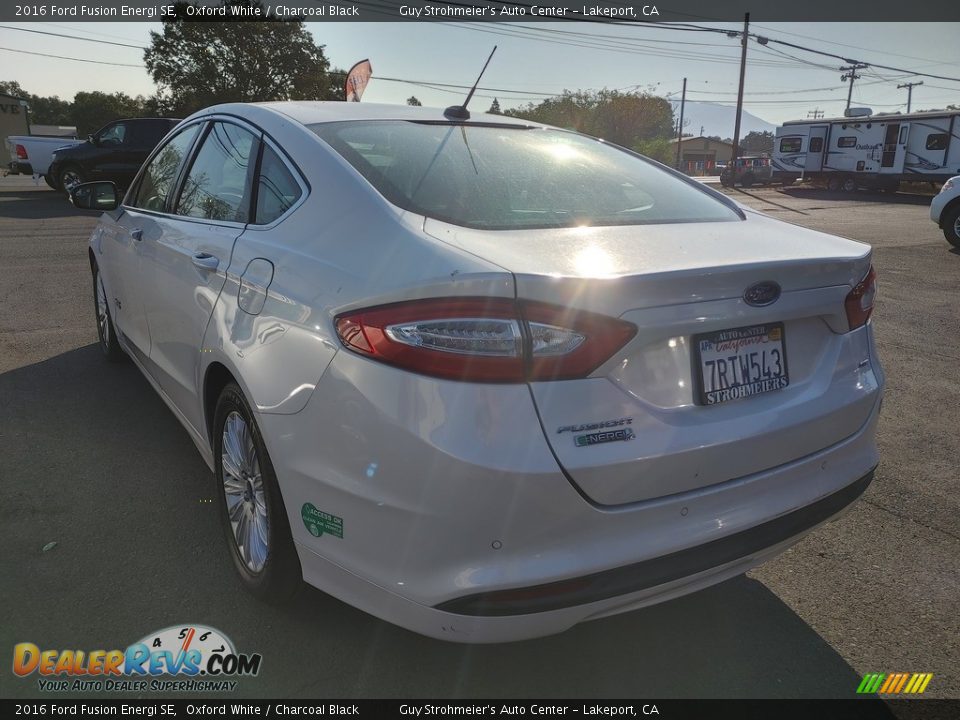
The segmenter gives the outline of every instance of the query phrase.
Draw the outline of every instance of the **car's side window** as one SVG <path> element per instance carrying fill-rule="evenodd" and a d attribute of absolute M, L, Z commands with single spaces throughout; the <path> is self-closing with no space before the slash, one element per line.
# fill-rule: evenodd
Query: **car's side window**
<path fill-rule="evenodd" d="M 128 128 L 127 123 L 115 123 L 104 129 L 97 137 L 98 144 L 102 146 L 115 146 L 123 144 L 126 138 Z"/>
<path fill-rule="evenodd" d="M 250 132 L 232 123 L 214 122 L 206 135 L 183 184 L 174 212 L 183 216 L 244 223 L 248 222 L 251 193 L 252 160 L 258 139 Z"/>
<path fill-rule="evenodd" d="M 300 186 L 286 165 L 269 145 L 264 145 L 257 185 L 255 224 L 269 224 L 281 216 L 298 201 L 302 193 Z"/>
<path fill-rule="evenodd" d="M 171 138 L 153 158 L 144 170 L 141 180 L 132 204 L 136 208 L 161 212 L 166 209 L 166 201 L 173 189 L 179 167 L 203 124 L 198 123 L 187 127 Z"/>

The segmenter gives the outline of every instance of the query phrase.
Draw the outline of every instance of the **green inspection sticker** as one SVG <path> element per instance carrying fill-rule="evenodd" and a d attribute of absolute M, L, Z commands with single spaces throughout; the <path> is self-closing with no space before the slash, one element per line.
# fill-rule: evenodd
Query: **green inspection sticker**
<path fill-rule="evenodd" d="M 343 539 L 343 522 L 342 518 L 329 514 L 318 509 L 312 503 L 305 503 L 302 507 L 301 512 L 301 516 L 306 529 L 315 537 L 320 537 L 325 533 Z"/>

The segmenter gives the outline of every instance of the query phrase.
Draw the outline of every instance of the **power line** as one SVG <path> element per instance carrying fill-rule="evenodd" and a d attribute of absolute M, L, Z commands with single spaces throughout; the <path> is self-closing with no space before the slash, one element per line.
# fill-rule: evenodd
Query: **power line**
<path fill-rule="evenodd" d="M 6 25 L 0 25 L 0 29 L 10 30 L 37 34 L 65 38 L 73 40 L 83 41 L 96 43 L 102 45 L 111 45 L 130 48 L 134 48 L 142 51 L 146 49 L 142 46 L 96 39 L 79 37 L 59 33 L 23 28 L 14 27 Z"/>
<path fill-rule="evenodd" d="M 96 64 L 123 67 L 128 67 L 144 69 L 144 65 L 108 62 L 71 57 L 35 52 L 3 47 L 0 47 L 0 50 L 6 51 L 59 59 Z"/>

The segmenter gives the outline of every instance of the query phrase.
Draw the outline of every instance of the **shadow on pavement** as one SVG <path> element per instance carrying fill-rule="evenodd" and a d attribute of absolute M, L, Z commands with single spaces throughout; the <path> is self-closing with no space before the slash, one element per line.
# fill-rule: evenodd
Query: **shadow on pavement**
<path fill-rule="evenodd" d="M 890 204 L 917 205 L 924 205 L 929 206 L 933 196 L 932 194 L 913 193 L 906 192 L 888 193 L 866 190 L 859 190 L 852 192 L 833 191 L 809 186 L 788 186 L 779 190 L 780 193 L 799 199 L 809 200 L 813 199 L 839 201 L 864 202 Z"/>
<path fill-rule="evenodd" d="M 286 608 L 266 605 L 244 593 L 232 574 L 218 522 L 212 477 L 183 429 L 132 364 L 108 364 L 94 344 L 0 375 L 0 526 L 3 530 L 0 648 L 8 653 L 15 642 L 31 641 L 44 648 L 121 649 L 158 629 L 198 622 L 222 630 L 242 652 L 263 654 L 261 675 L 242 679 L 236 693 L 219 694 L 221 698 L 244 696 L 283 697 L 853 697 L 860 677 L 820 636 L 762 583 L 743 577 L 659 606 L 585 624 L 552 638 L 498 646 L 463 646 L 426 639 L 373 618 L 307 586 Z M 3 696 L 39 696 L 36 677 L 13 678 L 9 666 L 2 671 Z"/>
<path fill-rule="evenodd" d="M 101 212 L 76 210 L 64 194 L 45 187 L 41 189 L 27 188 L 0 189 L 0 217 L 4 218 L 25 219 L 47 219 L 74 216 L 98 217 Z"/>

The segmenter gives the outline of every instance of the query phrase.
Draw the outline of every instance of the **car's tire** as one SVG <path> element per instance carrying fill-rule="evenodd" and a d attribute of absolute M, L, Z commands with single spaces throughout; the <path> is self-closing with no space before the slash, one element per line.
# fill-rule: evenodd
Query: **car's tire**
<path fill-rule="evenodd" d="M 92 267 L 93 285 L 93 298 L 99 345 L 105 356 L 110 362 L 119 362 L 125 359 L 126 355 L 119 343 L 116 333 L 109 307 L 109 303 L 98 266 L 95 262 Z"/>
<path fill-rule="evenodd" d="M 57 190 L 58 187 L 55 181 L 49 174 L 44 174 L 43 178 L 46 184 L 52 189 Z"/>
<path fill-rule="evenodd" d="M 828 190 L 832 192 L 836 192 L 840 190 L 841 186 L 841 182 L 839 178 L 835 176 L 831 176 L 827 181 L 826 185 Z"/>
<path fill-rule="evenodd" d="M 840 188 L 843 192 L 847 193 L 851 193 L 855 192 L 858 188 L 858 184 L 856 180 L 851 176 L 846 176 L 841 179 Z"/>
<path fill-rule="evenodd" d="M 85 175 L 79 166 L 70 164 L 62 168 L 57 181 L 60 187 L 64 192 L 69 194 L 69 190 L 73 185 L 82 183 L 86 181 Z"/>
<path fill-rule="evenodd" d="M 216 405 L 213 427 L 213 445 L 216 485 L 222 526 L 232 562 L 244 586 L 251 594 L 269 602 L 283 602 L 293 596 L 302 584 L 302 573 L 276 475 L 255 419 L 247 401 L 238 385 L 230 382 L 223 390 Z"/>
<path fill-rule="evenodd" d="M 941 225 L 946 240 L 956 248 L 960 249 L 960 202 L 946 209 L 941 219 Z"/>
<path fill-rule="evenodd" d="M 742 177 L 741 182 L 742 187 L 747 188 L 752 187 L 755 183 L 755 178 L 753 174 L 747 173 Z"/>

